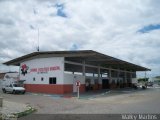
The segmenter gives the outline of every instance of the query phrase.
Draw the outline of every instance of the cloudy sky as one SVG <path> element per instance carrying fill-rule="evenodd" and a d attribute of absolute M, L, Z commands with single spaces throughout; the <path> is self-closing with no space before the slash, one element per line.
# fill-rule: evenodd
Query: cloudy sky
<path fill-rule="evenodd" d="M 95 50 L 109 55 L 115 57 L 140 65 L 147 67 L 153 70 L 147 74 L 150 76 L 160 75 L 160 14 L 160 0 L 91 0 L 0 0 L 0 63 L 4 62 L 23 55 L 36 51 L 38 43 L 38 28 L 39 30 L 39 39 L 40 51 L 69 50 L 82 50 L 86 49 Z M 0 64 L 0 71 L 14 70 L 16 68 L 4 66 L 5 65 Z"/>

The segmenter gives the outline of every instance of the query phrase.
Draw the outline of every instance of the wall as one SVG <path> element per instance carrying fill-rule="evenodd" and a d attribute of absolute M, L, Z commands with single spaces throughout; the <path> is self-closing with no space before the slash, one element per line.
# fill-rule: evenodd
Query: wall
<path fill-rule="evenodd" d="M 24 84 L 27 92 L 37 92 L 41 93 L 58 94 L 63 94 L 69 92 L 66 90 L 70 87 L 68 85 L 64 85 L 64 71 L 64 58 L 62 57 L 52 57 L 50 58 L 39 58 L 31 60 L 26 61 L 20 64 L 20 80 L 25 80 Z M 49 78 L 52 77 L 56 77 L 56 84 L 49 84 Z M 43 78 L 43 80 L 40 79 Z M 35 81 L 34 79 L 35 77 Z"/>
<path fill-rule="evenodd" d="M 22 64 L 21 62 L 20 74 L 21 72 L 20 77 L 21 80 L 26 80 L 25 83 L 26 84 L 49 84 L 49 77 L 56 77 L 57 79 L 57 84 L 63 84 L 63 77 L 64 63 L 63 65 L 64 58 L 58 57 L 54 57 L 56 58 L 39 58 L 23 62 Z M 26 65 L 27 67 L 27 73 L 23 74 L 22 73 L 21 68 L 22 70 L 22 65 Z M 43 82 L 41 79 L 43 76 Z M 32 79 L 35 78 L 35 81 Z"/>
<path fill-rule="evenodd" d="M 81 75 L 72 74 L 64 73 L 64 84 L 66 84 L 70 85 L 70 89 L 69 87 L 67 92 L 70 91 L 70 93 L 74 92 L 78 92 L 77 91 L 76 81 L 80 81 L 81 85 L 80 88 L 80 92 L 84 92 L 85 90 L 85 77 Z"/>

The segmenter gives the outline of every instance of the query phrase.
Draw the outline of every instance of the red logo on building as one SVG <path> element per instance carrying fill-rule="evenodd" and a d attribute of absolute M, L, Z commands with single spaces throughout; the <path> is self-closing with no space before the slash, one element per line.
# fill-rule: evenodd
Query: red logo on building
<path fill-rule="evenodd" d="M 30 68 L 25 64 L 24 63 L 21 67 L 21 75 L 22 73 L 25 77 L 25 74 L 27 74 L 27 70 Z"/>

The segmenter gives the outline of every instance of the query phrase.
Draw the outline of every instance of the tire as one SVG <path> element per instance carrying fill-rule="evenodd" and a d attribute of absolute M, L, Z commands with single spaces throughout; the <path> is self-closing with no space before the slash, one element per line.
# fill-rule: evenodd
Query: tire
<path fill-rule="evenodd" d="M 16 92 L 14 89 L 12 93 L 15 94 Z"/>
<path fill-rule="evenodd" d="M 23 91 L 22 94 L 25 94 L 25 91 Z"/>
<path fill-rule="evenodd" d="M 146 89 L 146 87 L 144 86 L 142 86 L 142 89 Z"/>
<path fill-rule="evenodd" d="M 4 94 L 5 92 L 6 94 L 6 90 L 4 89 L 2 89 Z"/>

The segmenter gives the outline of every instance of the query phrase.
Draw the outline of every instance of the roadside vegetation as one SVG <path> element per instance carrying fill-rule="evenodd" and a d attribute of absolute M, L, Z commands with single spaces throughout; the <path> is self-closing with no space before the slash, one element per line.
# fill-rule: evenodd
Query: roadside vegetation
<path fill-rule="evenodd" d="M 27 109 L 25 111 L 17 113 L 8 114 L 4 114 L 0 113 L 0 120 L 5 120 L 5 119 L 9 120 L 10 119 L 19 118 L 30 114 L 37 111 L 36 109 L 30 106 L 27 106 Z"/>

